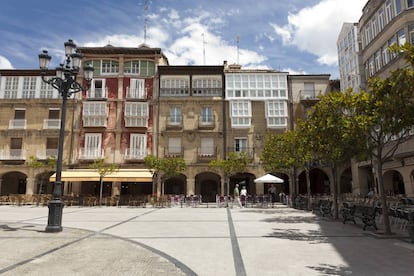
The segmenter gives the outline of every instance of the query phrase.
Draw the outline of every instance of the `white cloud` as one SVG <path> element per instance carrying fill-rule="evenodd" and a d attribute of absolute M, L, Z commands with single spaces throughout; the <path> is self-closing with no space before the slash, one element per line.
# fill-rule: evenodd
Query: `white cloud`
<path fill-rule="evenodd" d="M 2 56 L 0 56 L 0 69 L 13 69 L 13 67 L 10 61 L 9 60 Z"/>
<path fill-rule="evenodd" d="M 343 23 L 346 22 L 357 22 L 361 15 L 362 9 L 367 1 L 355 0 L 323 0 L 314 6 L 304 8 L 295 13 L 290 13 L 288 17 L 288 24 L 281 26 L 270 23 L 276 34 L 280 36 L 284 45 L 292 45 L 303 51 L 309 52 L 315 54 L 318 58 L 318 63 L 328 65 L 337 65 L 337 52 L 336 41 Z"/>

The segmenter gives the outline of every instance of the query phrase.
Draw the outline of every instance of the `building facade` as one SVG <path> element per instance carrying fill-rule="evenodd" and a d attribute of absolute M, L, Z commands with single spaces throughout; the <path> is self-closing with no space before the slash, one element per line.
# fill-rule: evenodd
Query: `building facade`
<path fill-rule="evenodd" d="M 344 92 L 351 88 L 355 92 L 360 92 L 362 87 L 365 87 L 365 83 L 364 70 L 360 71 L 361 65 L 360 50 L 361 46 L 358 29 L 358 23 L 344 23 L 340 32 L 337 42 L 338 62 L 340 77 L 341 91 Z"/>
<path fill-rule="evenodd" d="M 407 64 L 403 57 L 390 51 L 389 48 L 395 45 L 403 45 L 406 43 L 414 44 L 414 2 L 410 0 L 385 0 L 379 1 L 369 0 L 363 8 L 363 13 L 358 23 L 359 35 L 361 39 L 361 47 L 360 52 L 362 66 L 361 70 L 365 75 L 365 84 L 369 78 L 377 77 L 382 79 L 388 77 L 393 70 L 406 67 Z M 383 173 L 386 193 L 392 195 L 404 194 L 410 196 L 414 195 L 414 139 L 410 139 L 399 147 L 394 156 L 394 160 L 385 163 Z M 353 192 L 365 195 L 372 189 L 378 192 L 378 186 L 373 175 L 371 160 L 365 162 L 353 163 L 352 168 Z M 365 85 L 364 89 L 369 89 Z"/>

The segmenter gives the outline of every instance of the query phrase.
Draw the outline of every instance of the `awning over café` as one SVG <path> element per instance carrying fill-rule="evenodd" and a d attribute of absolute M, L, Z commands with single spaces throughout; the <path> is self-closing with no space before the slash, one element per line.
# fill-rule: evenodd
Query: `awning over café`
<path fill-rule="evenodd" d="M 106 175 L 103 180 L 109 182 L 152 182 L 152 177 L 153 175 L 151 171 L 147 169 L 120 169 L 119 171 Z M 99 181 L 100 179 L 98 172 L 93 170 L 78 170 L 74 169 L 70 170 L 62 171 L 61 180 L 64 181 Z M 49 181 L 54 182 L 56 179 L 56 174 L 54 174 L 50 177 Z"/>

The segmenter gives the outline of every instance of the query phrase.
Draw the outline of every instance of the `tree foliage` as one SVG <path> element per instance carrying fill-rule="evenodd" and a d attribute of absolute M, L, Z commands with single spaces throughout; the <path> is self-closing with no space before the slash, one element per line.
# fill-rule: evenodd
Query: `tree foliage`
<path fill-rule="evenodd" d="M 31 167 L 34 168 L 42 168 L 46 171 L 51 171 L 56 169 L 57 162 L 56 158 L 52 157 L 47 157 L 45 161 L 42 161 L 38 159 L 38 158 L 34 156 L 30 156 L 29 159 L 26 164 Z"/>
<path fill-rule="evenodd" d="M 145 165 L 156 173 L 156 174 L 161 173 L 166 177 L 170 177 L 178 175 L 180 172 L 184 171 L 187 167 L 185 162 L 183 158 L 159 158 L 153 155 L 149 155 L 144 158 Z"/>
<path fill-rule="evenodd" d="M 209 166 L 211 168 L 220 170 L 224 175 L 226 177 L 227 177 L 235 173 L 240 173 L 244 171 L 247 166 L 250 162 L 250 160 L 246 153 L 242 151 L 243 152 L 232 152 L 228 153 L 227 158 L 228 159 L 222 160 L 214 160 L 210 161 Z"/>
<path fill-rule="evenodd" d="M 104 158 L 99 158 L 95 160 L 94 161 L 93 163 L 89 165 L 89 168 L 95 170 L 100 176 L 100 178 L 103 178 L 108 175 L 119 170 L 119 165 L 117 164 L 110 163 L 106 163 Z"/>

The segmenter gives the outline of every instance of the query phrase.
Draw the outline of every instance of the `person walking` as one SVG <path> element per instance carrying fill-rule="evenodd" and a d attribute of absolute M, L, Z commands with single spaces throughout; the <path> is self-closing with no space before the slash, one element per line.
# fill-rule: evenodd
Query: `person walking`
<path fill-rule="evenodd" d="M 236 202 L 238 204 L 239 208 L 242 208 L 242 205 L 240 199 L 239 188 L 239 184 L 236 184 L 234 189 L 233 192 L 234 201 L 233 199 L 233 206 Z"/>
<path fill-rule="evenodd" d="M 269 191 L 270 194 L 272 199 L 272 202 L 276 202 L 276 188 L 274 184 L 272 184 L 268 191 Z"/>

